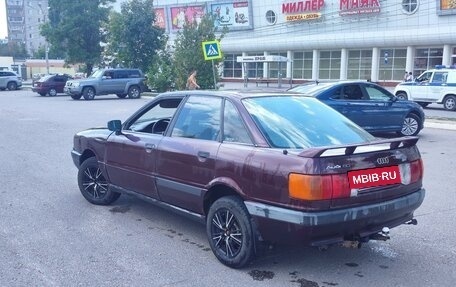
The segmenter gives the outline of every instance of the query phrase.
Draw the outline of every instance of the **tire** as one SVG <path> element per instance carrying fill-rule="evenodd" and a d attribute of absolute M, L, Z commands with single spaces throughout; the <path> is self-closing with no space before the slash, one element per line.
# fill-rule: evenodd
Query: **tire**
<path fill-rule="evenodd" d="M 425 108 L 431 103 L 424 102 L 417 102 L 421 107 Z"/>
<path fill-rule="evenodd" d="M 53 97 L 57 95 L 57 93 L 56 89 L 52 88 L 48 91 L 47 95 L 48 93 L 48 95 Z"/>
<path fill-rule="evenodd" d="M 95 96 L 95 90 L 91 87 L 86 87 L 84 88 L 82 93 L 85 100 L 93 100 Z"/>
<path fill-rule="evenodd" d="M 43 97 L 46 96 L 46 93 L 39 93 L 39 95 Z"/>
<path fill-rule="evenodd" d="M 77 100 L 78 100 L 83 96 L 80 94 L 76 95 L 72 94 L 73 95 L 70 95 L 72 99 Z"/>
<path fill-rule="evenodd" d="M 128 97 L 131 99 L 135 99 L 140 98 L 140 95 L 141 91 L 139 87 L 134 85 L 135 86 L 131 86 L 128 90 Z"/>
<path fill-rule="evenodd" d="M 9 82 L 7 85 L 7 89 L 11 91 L 13 90 L 17 90 L 17 83 L 15 82 Z"/>
<path fill-rule="evenodd" d="M 118 97 L 122 99 L 127 97 L 127 94 L 116 94 L 117 96 Z"/>
<path fill-rule="evenodd" d="M 408 100 L 407 94 L 403 92 L 398 92 L 400 93 L 397 93 L 396 97 L 400 100 Z"/>
<path fill-rule="evenodd" d="M 94 157 L 90 157 L 83 162 L 80 167 L 78 173 L 78 183 L 80 191 L 86 200 L 93 204 L 100 205 L 108 205 L 114 202 L 119 198 L 120 194 L 112 191 L 108 187 L 108 183 L 99 167 L 98 160 Z"/>
<path fill-rule="evenodd" d="M 401 130 L 398 135 L 405 136 L 413 136 L 417 135 L 420 131 L 420 124 L 421 120 L 420 119 L 416 114 L 410 113 L 404 119 L 403 125 Z"/>
<path fill-rule="evenodd" d="M 456 109 L 456 97 L 451 95 L 444 98 L 443 105 L 445 109 L 451 111 L 455 111 Z"/>
<path fill-rule="evenodd" d="M 254 233 L 249 214 L 244 204 L 240 198 L 235 196 L 226 196 L 215 201 L 210 208 L 208 214 L 206 224 L 206 231 L 210 246 L 217 259 L 223 264 L 232 268 L 241 268 L 247 264 L 254 257 L 255 251 Z"/>
<path fill-rule="evenodd" d="M 5 88 L 0 88 L 0 91 L 5 91 L 7 89 Z"/>

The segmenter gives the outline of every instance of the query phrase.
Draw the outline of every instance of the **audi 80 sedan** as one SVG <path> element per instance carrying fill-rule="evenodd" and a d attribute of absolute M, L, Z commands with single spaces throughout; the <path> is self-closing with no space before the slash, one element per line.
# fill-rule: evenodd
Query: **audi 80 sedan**
<path fill-rule="evenodd" d="M 372 133 L 387 132 L 394 132 L 401 136 L 415 136 L 423 129 L 425 117 L 422 107 L 418 104 L 414 102 L 400 99 L 384 88 L 374 83 L 366 81 L 340 81 L 338 82 L 310 83 L 294 87 L 288 90 L 313 96 L 338 111 L 351 120 L 366 130 Z"/>
<path fill-rule="evenodd" d="M 74 137 L 72 158 L 78 170 L 78 181 L 80 192 L 90 202 L 97 205 L 110 205 L 122 194 L 132 194 L 156 204 L 196 218 L 204 223 L 210 247 L 218 260 L 227 266 L 241 268 L 251 261 L 265 243 L 282 242 L 324 246 L 342 243 L 358 244 L 374 239 L 388 239 L 387 230 L 406 223 L 417 224 L 413 214 L 425 198 L 425 191 L 422 186 L 423 166 L 416 137 L 404 137 L 389 139 L 377 139 L 345 117 L 315 98 L 287 92 L 178 91 L 159 95 L 123 122 L 116 120 L 109 121 L 106 128 L 94 128 L 79 132 Z"/>

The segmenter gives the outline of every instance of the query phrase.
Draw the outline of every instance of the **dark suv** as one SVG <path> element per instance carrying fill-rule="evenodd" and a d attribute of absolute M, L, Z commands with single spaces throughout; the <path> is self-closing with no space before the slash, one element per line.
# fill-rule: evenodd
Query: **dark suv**
<path fill-rule="evenodd" d="M 101 69 L 94 72 L 90 77 L 83 79 L 71 80 L 67 82 L 64 88 L 64 92 L 76 100 L 80 99 L 82 97 L 87 100 L 92 100 L 97 95 L 102 95 L 115 94 L 120 98 L 128 97 L 134 99 L 140 97 L 141 92 L 145 91 L 146 87 L 144 82 L 145 78 L 142 72 L 138 69 Z"/>

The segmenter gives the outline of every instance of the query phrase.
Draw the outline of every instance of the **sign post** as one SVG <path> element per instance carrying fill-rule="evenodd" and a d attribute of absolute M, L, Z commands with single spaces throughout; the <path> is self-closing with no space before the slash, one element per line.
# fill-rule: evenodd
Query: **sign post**
<path fill-rule="evenodd" d="M 220 49 L 220 45 L 219 41 L 215 40 L 213 41 L 208 41 L 202 42 L 202 45 L 204 57 L 205 60 L 210 60 L 212 61 L 212 65 L 214 84 L 214 90 L 217 87 L 214 60 L 216 59 L 220 59 L 222 58 L 222 54 Z"/>

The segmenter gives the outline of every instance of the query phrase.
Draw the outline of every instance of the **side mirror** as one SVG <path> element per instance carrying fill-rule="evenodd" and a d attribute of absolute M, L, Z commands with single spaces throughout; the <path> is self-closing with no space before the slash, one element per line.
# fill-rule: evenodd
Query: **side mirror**
<path fill-rule="evenodd" d="M 111 131 L 116 132 L 116 134 L 118 134 L 120 133 L 122 128 L 122 124 L 120 120 L 112 120 L 107 123 L 108 130 L 109 129 Z"/>

